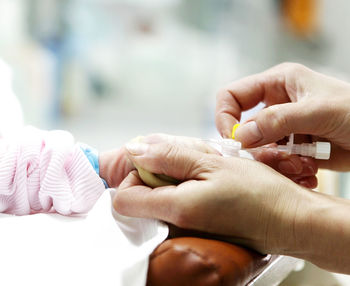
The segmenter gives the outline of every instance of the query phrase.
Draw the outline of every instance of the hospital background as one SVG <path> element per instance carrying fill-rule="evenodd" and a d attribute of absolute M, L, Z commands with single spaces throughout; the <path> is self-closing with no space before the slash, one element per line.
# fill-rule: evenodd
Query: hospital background
<path fill-rule="evenodd" d="M 12 78 L 13 89 L 21 103 L 26 123 L 45 129 L 63 129 L 71 131 L 76 139 L 89 144 L 101 150 L 118 147 L 136 136 L 158 132 L 205 138 L 218 137 L 214 122 L 215 94 L 220 87 L 233 80 L 258 72 L 285 61 L 299 62 L 321 72 L 346 80 L 350 80 L 350 21 L 349 15 L 350 1 L 343 0 L 146 0 L 0 0 L 0 57 L 7 65 Z M 280 285 L 349 285 L 349 278 L 320 270 L 307 263 L 303 270 L 292 274 Z M 321 191 L 350 198 L 350 175 L 343 173 L 321 172 L 319 178 Z"/>

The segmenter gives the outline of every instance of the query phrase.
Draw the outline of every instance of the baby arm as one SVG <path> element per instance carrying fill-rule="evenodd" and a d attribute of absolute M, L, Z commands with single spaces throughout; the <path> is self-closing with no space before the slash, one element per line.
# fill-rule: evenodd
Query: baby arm
<path fill-rule="evenodd" d="M 42 212 L 57 212 L 64 215 L 69 215 L 79 213 L 85 213 L 89 211 L 105 189 L 103 182 L 88 159 L 80 145 L 75 143 L 71 134 L 64 131 L 44 131 L 29 127 L 25 127 L 14 137 L 0 139 L 0 212 L 4 213 L 20 215 L 32 214 Z"/>

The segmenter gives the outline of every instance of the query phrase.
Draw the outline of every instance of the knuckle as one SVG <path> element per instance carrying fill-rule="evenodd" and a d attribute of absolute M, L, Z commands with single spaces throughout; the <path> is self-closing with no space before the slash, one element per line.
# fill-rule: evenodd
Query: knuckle
<path fill-rule="evenodd" d="M 277 110 L 277 106 L 272 106 L 264 110 L 265 114 L 265 120 L 270 123 L 269 125 L 269 129 L 275 130 L 279 130 L 285 134 L 289 134 L 290 129 L 290 125 L 288 119 L 282 113 Z M 268 132 L 268 130 L 263 130 L 263 127 L 262 130 L 263 134 Z"/>
<path fill-rule="evenodd" d="M 163 144 L 164 147 L 163 148 L 160 162 L 160 166 L 162 173 L 166 173 L 166 171 L 168 168 L 169 164 L 169 160 L 172 160 L 172 155 L 173 153 L 171 145 L 167 144 Z"/>
<path fill-rule="evenodd" d="M 178 148 L 175 146 L 170 144 L 166 144 L 164 150 L 164 158 L 166 162 L 169 161 L 176 159 L 178 156 L 178 152 L 179 154 Z"/>
<path fill-rule="evenodd" d="M 278 69 L 284 70 L 288 69 L 293 65 L 295 64 L 292 62 L 284 62 L 279 64 L 275 67 Z"/>
<path fill-rule="evenodd" d="M 303 65 L 298 63 L 292 62 L 284 62 L 277 66 L 284 70 L 289 71 L 301 71 L 306 69 L 307 68 Z"/>
<path fill-rule="evenodd" d="M 304 65 L 297 63 L 288 63 L 286 66 L 286 70 L 287 74 L 290 74 L 296 77 L 299 77 L 303 75 L 307 70 L 307 69 Z"/>
<path fill-rule="evenodd" d="M 278 72 L 284 74 L 289 78 L 289 77 L 294 78 L 299 78 L 306 74 L 309 70 L 307 67 L 299 63 L 289 62 L 284 62 L 274 67 L 273 69 Z"/>
<path fill-rule="evenodd" d="M 217 101 L 218 101 L 224 97 L 225 97 L 228 92 L 229 91 L 225 88 L 221 88 L 217 91 L 216 96 Z"/>
<path fill-rule="evenodd" d="M 227 109 L 229 106 L 228 107 L 228 102 L 230 102 L 233 97 L 234 99 L 234 95 L 233 91 L 230 91 L 229 88 L 222 88 L 217 92 L 216 99 L 216 107 L 217 109 L 220 108 L 219 111 L 223 111 Z"/>
<path fill-rule="evenodd" d="M 300 76 L 300 74 L 306 73 L 304 72 L 308 69 L 303 65 L 298 63 L 293 63 L 291 66 L 291 71 L 295 74 Z"/>
<path fill-rule="evenodd" d="M 201 152 L 194 149 L 183 146 L 182 147 L 168 144 L 164 152 L 165 152 L 163 157 L 164 159 L 162 163 L 162 170 L 165 174 L 169 173 L 175 165 L 179 170 L 179 176 L 183 178 L 190 176 L 193 176 L 193 171 L 197 169 L 198 164 L 196 160 L 192 157 L 191 153 L 196 152 Z"/>
<path fill-rule="evenodd" d="M 180 153 L 180 151 L 178 147 L 174 145 L 169 144 L 165 144 L 163 150 L 163 154 L 161 162 L 161 171 L 165 173 L 166 174 L 168 173 L 174 161 L 179 160 L 181 157 L 179 153 Z"/>

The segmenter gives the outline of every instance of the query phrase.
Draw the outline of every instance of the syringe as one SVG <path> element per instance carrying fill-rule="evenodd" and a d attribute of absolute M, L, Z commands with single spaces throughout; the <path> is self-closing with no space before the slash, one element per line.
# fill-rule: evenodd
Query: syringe
<path fill-rule="evenodd" d="M 241 143 L 235 140 L 231 139 L 210 139 L 205 141 L 216 144 L 220 146 L 222 155 L 227 156 L 240 156 L 239 151 L 245 151 L 251 153 L 253 153 L 266 148 L 273 150 L 284 152 L 288 154 L 296 154 L 298 155 L 312 157 L 316 159 L 328 160 L 330 158 L 331 146 L 329 142 L 316 142 L 310 143 L 294 144 L 294 134 L 289 135 L 289 142 L 285 145 L 278 145 L 274 147 L 266 146 L 257 147 L 253 148 L 242 148 Z"/>

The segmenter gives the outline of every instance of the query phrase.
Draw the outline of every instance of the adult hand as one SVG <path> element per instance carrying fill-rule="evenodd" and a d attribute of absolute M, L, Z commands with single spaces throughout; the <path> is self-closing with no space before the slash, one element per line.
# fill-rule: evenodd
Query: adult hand
<path fill-rule="evenodd" d="M 131 171 L 135 169 L 134 165 L 129 159 L 126 152 L 125 147 L 121 147 L 123 148 L 101 152 L 99 156 L 100 175 L 107 183 L 109 187 L 114 188 L 118 187 L 123 180 Z M 175 145 L 189 148 L 206 153 L 219 154 L 216 150 L 203 142 L 202 140 L 195 138 L 180 136 L 175 136 L 164 134 L 157 133 L 159 134 L 152 134 L 144 137 L 142 141 L 150 144 L 161 141 L 176 144 Z"/>
<path fill-rule="evenodd" d="M 327 161 L 317 160 L 318 166 L 336 170 L 346 171 L 350 170 L 350 123 L 350 85 L 345 82 L 317 73 L 299 64 L 285 63 L 272 68 L 262 73 L 250 76 L 232 83 L 220 91 L 217 97 L 216 120 L 217 127 L 223 137 L 229 137 L 232 126 L 240 120 L 241 112 L 249 109 L 261 102 L 266 103 L 266 108 L 260 111 L 252 118 L 240 126 L 236 131 L 236 139 L 242 142 L 244 147 L 253 147 L 275 142 L 292 133 L 311 135 L 327 139 L 332 142 L 332 150 L 331 159 Z"/>
<path fill-rule="evenodd" d="M 208 154 L 188 148 L 155 142 L 151 144 L 137 143 L 126 145 L 130 160 L 150 172 L 170 176 L 183 182 L 178 185 L 162 187 L 152 189 L 144 185 L 136 171 L 131 172 L 119 187 L 114 198 L 114 208 L 123 215 L 138 217 L 154 218 L 169 222 L 179 227 L 204 231 L 221 235 L 231 236 L 236 241 L 265 253 L 285 254 L 308 259 L 322 267 L 338 271 L 350 272 L 350 223 L 347 218 L 349 214 L 349 203 L 314 192 L 299 186 L 266 165 L 252 160 L 237 158 L 226 158 L 213 154 Z M 332 255 L 328 256 L 331 248 Z"/>

